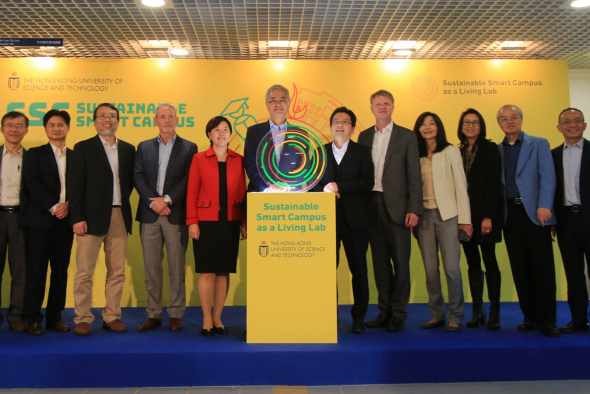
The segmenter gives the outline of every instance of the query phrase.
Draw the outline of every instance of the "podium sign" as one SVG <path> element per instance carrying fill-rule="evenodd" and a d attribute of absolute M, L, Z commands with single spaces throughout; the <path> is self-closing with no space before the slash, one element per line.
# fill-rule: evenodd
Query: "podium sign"
<path fill-rule="evenodd" d="M 248 193 L 247 298 L 247 343 L 337 343 L 337 318 L 335 197 L 333 193 Z"/>

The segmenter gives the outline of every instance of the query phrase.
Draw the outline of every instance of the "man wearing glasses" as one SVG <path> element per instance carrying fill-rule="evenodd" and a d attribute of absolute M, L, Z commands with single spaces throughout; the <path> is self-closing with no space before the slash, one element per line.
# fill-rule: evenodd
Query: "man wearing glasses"
<path fill-rule="evenodd" d="M 556 325 L 556 290 L 554 260 L 551 236 L 551 226 L 556 224 L 556 220 L 552 213 L 556 182 L 555 171 L 548 141 L 543 138 L 527 135 L 521 129 L 523 118 L 522 110 L 515 105 L 504 105 L 497 113 L 497 121 L 505 136 L 504 140 L 498 145 L 503 164 L 502 177 L 506 203 L 506 220 L 504 228 L 504 236 L 514 281 L 525 321 L 518 326 L 518 331 L 532 331 L 540 327 L 543 334 L 550 337 L 556 337 L 560 335 Z"/>
<path fill-rule="evenodd" d="M 589 331 L 588 318 L 588 294 L 584 267 L 590 262 L 590 185 L 589 180 L 590 172 L 590 142 L 582 137 L 586 126 L 582 112 L 574 108 L 567 108 L 559 114 L 557 130 L 564 136 L 564 143 L 552 150 L 557 181 L 554 205 L 557 222 L 557 239 L 562 257 L 568 285 L 568 298 L 572 319 L 570 323 L 559 329 L 561 333 L 570 333 L 582 331 Z"/>
<path fill-rule="evenodd" d="M 90 335 L 94 317 L 91 312 L 92 300 L 92 280 L 100 248 L 104 242 L 107 276 L 105 290 L 106 305 L 102 313 L 104 330 L 116 332 L 126 332 L 126 327 L 121 321 L 121 312 L 120 303 L 125 277 L 124 273 L 127 238 L 132 229 L 132 216 L 129 198 L 133 188 L 133 175 L 135 147 L 115 137 L 119 122 L 119 112 L 116 107 L 108 103 L 102 103 L 95 109 L 93 117 L 97 136 L 80 142 L 75 145 L 67 178 L 69 190 L 70 221 L 77 236 L 77 249 L 76 254 L 77 270 L 74 282 L 75 320 L 75 335 Z"/>
<path fill-rule="evenodd" d="M 25 232 L 20 226 L 21 211 L 25 205 L 22 183 L 22 163 L 26 150 L 22 147 L 21 142 L 28 131 L 29 119 L 22 113 L 13 111 L 4 115 L 1 120 L 1 130 L 5 140 L 4 145 L 0 145 L 0 151 L 2 155 L 0 163 L 0 284 L 5 265 L 7 252 L 11 276 L 11 291 L 10 303 L 7 313 L 7 318 L 10 329 L 18 333 L 25 332 L 27 327 L 23 319 L 24 305 L 26 264 L 25 259 Z M 0 313 L 0 325 L 4 320 L 4 316 Z"/>
<path fill-rule="evenodd" d="M 271 130 L 273 137 L 287 129 L 287 115 L 290 104 L 290 98 L 289 91 L 283 85 L 273 85 L 267 91 L 265 95 L 266 104 L 270 117 L 268 121 L 251 126 L 247 130 L 244 149 L 244 166 L 249 179 L 248 192 L 261 192 L 273 190 L 262 179 L 258 172 L 256 155 L 259 144 L 267 133 Z M 281 137 L 276 137 L 274 143 L 279 145 L 280 141 L 276 141 Z"/>

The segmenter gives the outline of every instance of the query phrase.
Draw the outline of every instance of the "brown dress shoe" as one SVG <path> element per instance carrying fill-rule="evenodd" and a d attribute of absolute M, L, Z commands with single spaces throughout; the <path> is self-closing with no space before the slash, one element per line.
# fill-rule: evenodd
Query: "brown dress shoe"
<path fill-rule="evenodd" d="M 83 336 L 87 336 L 91 334 L 91 327 L 89 323 L 83 322 L 81 323 L 76 324 L 74 331 L 76 335 Z"/>
<path fill-rule="evenodd" d="M 49 330 L 53 330 L 59 332 L 68 332 L 72 329 L 68 326 L 61 320 L 54 323 L 48 324 L 46 324 L 46 329 Z"/>
<path fill-rule="evenodd" d="M 27 334 L 34 336 L 38 336 L 43 334 L 44 332 L 42 327 L 40 323 L 34 323 L 30 325 L 28 325 L 27 330 Z"/>
<path fill-rule="evenodd" d="M 23 321 L 16 321 L 10 322 L 9 320 L 9 324 L 10 330 L 11 330 L 16 333 L 23 333 L 27 331 L 27 324 Z"/>
<path fill-rule="evenodd" d="M 155 328 L 161 327 L 162 325 L 162 319 L 150 318 L 148 318 L 143 324 L 138 327 L 139 332 L 140 331 L 149 331 Z"/>
<path fill-rule="evenodd" d="M 116 319 L 110 322 L 103 321 L 103 325 L 102 326 L 103 330 L 111 331 L 114 332 L 119 333 L 123 333 L 127 331 L 127 329 L 126 325 L 122 323 L 119 319 Z"/>
<path fill-rule="evenodd" d="M 169 326 L 169 330 L 172 331 L 178 331 L 183 329 L 183 326 L 180 318 L 170 318 Z"/>

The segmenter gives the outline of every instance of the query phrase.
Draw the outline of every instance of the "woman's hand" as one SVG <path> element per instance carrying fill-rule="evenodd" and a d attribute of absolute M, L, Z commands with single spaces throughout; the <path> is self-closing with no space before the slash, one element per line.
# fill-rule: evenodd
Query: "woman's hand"
<path fill-rule="evenodd" d="M 482 235 L 486 235 L 490 233 L 492 230 L 492 222 L 490 218 L 485 218 L 482 220 L 481 229 L 481 233 Z"/>
<path fill-rule="evenodd" d="M 240 228 L 241 234 L 241 239 L 244 240 L 247 238 L 247 227 L 245 226 L 241 226 L 241 230 Z"/>
<path fill-rule="evenodd" d="M 462 230 L 471 238 L 473 234 L 473 228 L 471 224 L 460 224 L 459 226 L 459 230 Z"/>
<path fill-rule="evenodd" d="M 193 224 L 189 225 L 189 236 L 193 239 L 198 240 L 200 236 L 200 230 L 198 224 Z"/>

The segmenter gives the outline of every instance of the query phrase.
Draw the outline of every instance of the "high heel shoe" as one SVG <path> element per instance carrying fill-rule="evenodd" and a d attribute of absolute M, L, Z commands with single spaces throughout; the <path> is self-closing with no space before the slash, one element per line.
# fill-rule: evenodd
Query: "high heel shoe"
<path fill-rule="evenodd" d="M 214 328 L 210 328 L 212 329 L 202 329 L 201 334 L 203 336 L 210 337 L 214 335 Z"/>
<path fill-rule="evenodd" d="M 215 333 L 223 335 L 229 334 L 229 332 L 228 328 L 224 326 L 222 327 L 218 327 L 214 326 L 213 329 Z"/>

